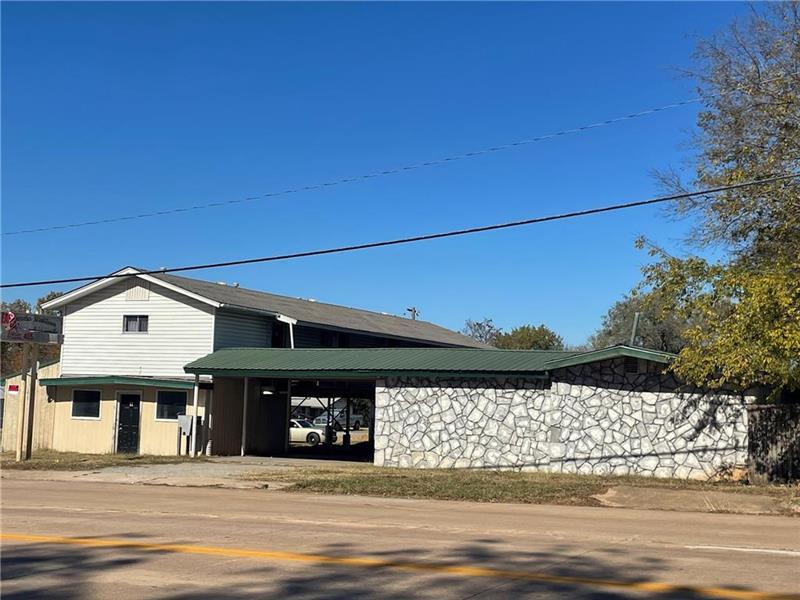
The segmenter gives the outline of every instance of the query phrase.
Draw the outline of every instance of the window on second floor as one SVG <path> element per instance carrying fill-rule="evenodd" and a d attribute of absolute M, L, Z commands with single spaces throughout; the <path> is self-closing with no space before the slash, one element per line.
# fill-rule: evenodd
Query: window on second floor
<path fill-rule="evenodd" d="M 148 330 L 148 315 L 125 315 L 123 319 L 123 332 L 130 333 L 146 333 Z"/>

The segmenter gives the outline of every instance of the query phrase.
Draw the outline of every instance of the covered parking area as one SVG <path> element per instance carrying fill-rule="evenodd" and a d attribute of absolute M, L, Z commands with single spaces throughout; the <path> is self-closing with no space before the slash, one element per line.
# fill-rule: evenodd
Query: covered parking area
<path fill-rule="evenodd" d="M 185 366 L 186 373 L 213 377 L 213 400 L 205 408 L 207 437 L 203 445 L 211 455 L 301 456 L 371 461 L 374 447 L 373 434 L 376 375 L 372 372 L 354 371 L 339 364 L 342 352 L 338 349 L 235 348 L 220 350 Z"/>

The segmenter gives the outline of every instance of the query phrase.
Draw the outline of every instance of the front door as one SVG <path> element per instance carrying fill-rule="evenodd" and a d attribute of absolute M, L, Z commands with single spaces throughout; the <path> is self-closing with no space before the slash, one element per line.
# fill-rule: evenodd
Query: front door
<path fill-rule="evenodd" d="M 119 414 L 117 436 L 117 452 L 124 453 L 138 453 L 139 447 L 140 393 L 120 393 L 118 396 L 118 404 Z"/>

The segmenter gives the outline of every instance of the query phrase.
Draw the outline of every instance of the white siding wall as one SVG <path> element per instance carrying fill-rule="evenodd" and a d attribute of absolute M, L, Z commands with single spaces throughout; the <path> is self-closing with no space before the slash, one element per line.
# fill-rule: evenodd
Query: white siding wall
<path fill-rule="evenodd" d="M 265 316 L 236 312 L 222 309 L 217 311 L 215 323 L 214 350 L 233 347 L 269 347 L 271 343 L 271 333 L 272 319 Z"/>
<path fill-rule="evenodd" d="M 127 299 L 128 281 L 120 282 L 70 303 L 65 307 L 64 324 L 64 343 L 61 357 L 62 375 L 84 375 L 103 374 L 161 376 L 186 376 L 182 366 L 211 352 L 213 348 L 214 310 L 211 306 L 153 284 L 145 299 Z M 147 333 L 123 333 L 123 315 L 148 315 L 149 325 Z"/>

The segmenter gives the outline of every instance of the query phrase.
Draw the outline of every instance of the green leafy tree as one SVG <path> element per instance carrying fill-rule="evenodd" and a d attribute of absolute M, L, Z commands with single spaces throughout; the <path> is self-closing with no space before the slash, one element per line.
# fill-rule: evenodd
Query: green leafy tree
<path fill-rule="evenodd" d="M 589 346 L 595 350 L 619 344 L 629 344 L 636 313 L 641 313 L 636 332 L 635 344 L 649 349 L 677 353 L 687 344 L 682 333 L 687 327 L 686 323 L 672 314 L 666 313 L 662 309 L 663 301 L 651 294 L 641 295 L 633 291 L 614 304 L 603 318 L 601 327 L 589 338 Z"/>
<path fill-rule="evenodd" d="M 662 314 L 671 314 L 691 324 L 683 334 L 687 342 L 671 368 L 689 382 L 705 385 L 745 387 L 756 382 L 778 389 L 800 388 L 800 181 L 796 178 L 684 200 L 674 208 L 677 215 L 691 217 L 696 226 L 687 242 L 693 250 L 713 250 L 724 258 L 713 262 L 695 254 L 677 258 L 650 244 L 650 253 L 657 261 L 645 268 L 643 289 L 658 289 Z M 691 188 L 715 187 L 800 171 L 800 7 L 795 1 L 755 6 L 746 22 L 735 22 L 724 32 L 698 44 L 696 70 L 689 74 L 699 81 L 704 107 L 698 118 L 698 132 L 692 139 L 694 174 Z M 673 170 L 658 175 L 670 190 L 684 189 L 681 174 Z"/>
<path fill-rule="evenodd" d="M 23 344 L 17 343 L 2 342 L 0 350 L 0 371 L 3 377 L 22 370 L 23 354 Z M 10 302 L 2 302 L 2 311 L 9 311 L 19 314 L 32 312 L 32 306 L 26 301 L 19 298 Z M 39 346 L 39 360 L 44 361 L 56 359 L 60 356 L 60 346 L 55 345 Z M 64 292 L 51 291 L 37 300 L 35 309 L 40 312 L 52 312 L 42 310 L 41 305 L 62 295 Z"/>
<path fill-rule="evenodd" d="M 485 318 L 480 321 L 467 320 L 464 327 L 462 328 L 461 333 L 487 345 L 494 345 L 496 337 L 503 331 L 494 324 L 492 318 Z"/>
<path fill-rule="evenodd" d="M 527 349 L 550 350 L 564 350 L 564 339 L 546 326 L 542 324 L 538 326 L 528 325 L 524 325 L 514 328 L 508 333 L 499 333 L 495 338 L 495 344 L 498 348 L 507 349 Z"/>

